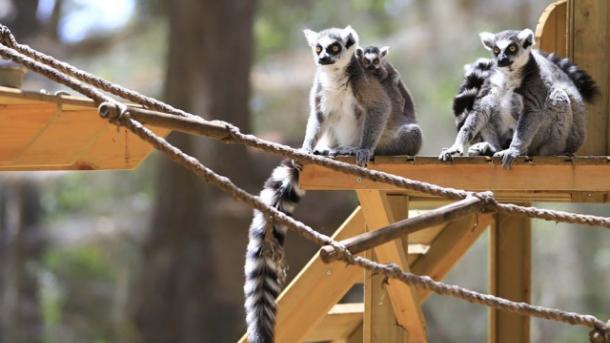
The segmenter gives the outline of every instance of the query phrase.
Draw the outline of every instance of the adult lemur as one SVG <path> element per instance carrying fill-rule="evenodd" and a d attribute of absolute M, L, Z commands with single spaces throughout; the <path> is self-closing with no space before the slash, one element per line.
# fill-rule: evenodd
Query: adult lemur
<path fill-rule="evenodd" d="M 409 120 L 402 111 L 392 111 L 392 96 L 375 76 L 369 75 L 355 54 L 359 35 L 349 26 L 343 29 L 332 28 L 319 32 L 308 30 L 304 32 L 318 66 L 310 95 L 310 113 L 302 149 L 309 152 L 334 155 L 355 155 L 358 165 L 365 165 L 374 154 L 417 154 L 421 141 L 421 131 L 413 129 L 414 120 Z M 249 343 L 273 342 L 276 309 L 275 301 L 281 289 L 280 281 L 283 271 L 279 258 L 287 228 L 269 222 L 260 212 L 256 211 L 250 228 L 245 267 L 246 281 L 244 287 Z M 293 161 L 284 161 L 272 173 L 260 195 L 261 201 L 291 215 L 297 203 L 304 193 L 298 186 L 299 171 Z M 266 235 L 268 226 L 271 233 Z"/>
<path fill-rule="evenodd" d="M 493 148 L 499 150 L 494 156 L 502 157 L 502 164 L 508 168 L 516 157 L 527 154 L 540 155 L 574 154 L 584 141 L 585 135 L 584 100 L 592 102 L 598 89 L 592 79 L 581 69 L 565 60 L 560 60 L 553 56 L 548 56 L 531 47 L 535 44 L 533 32 L 528 29 L 520 31 L 509 30 L 494 34 L 485 32 L 480 34 L 484 47 L 493 52 L 495 68 L 482 87 L 480 93 L 457 136 L 454 145 L 441 153 L 440 159 L 449 160 L 454 155 L 462 153 L 465 144 L 473 139 L 480 133 L 483 140 Z M 510 143 L 506 149 L 502 142 L 510 135 Z"/>

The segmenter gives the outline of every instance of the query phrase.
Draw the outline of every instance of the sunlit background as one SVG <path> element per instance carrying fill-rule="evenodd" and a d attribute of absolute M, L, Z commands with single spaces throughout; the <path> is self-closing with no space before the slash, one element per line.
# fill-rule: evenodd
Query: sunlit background
<path fill-rule="evenodd" d="M 0 0 L 0 21 L 11 28 L 18 40 L 112 81 L 202 115 L 237 122 L 244 130 L 278 142 L 299 146 L 308 112 L 308 93 L 315 67 L 301 30 L 351 25 L 359 32 L 362 44 L 391 45 L 390 58 L 413 93 L 425 138 L 421 155 L 437 155 L 456 135 L 450 104 L 463 73 L 463 65 L 487 54 L 479 42 L 477 32 L 534 27 L 541 12 L 550 0 L 367 0 L 335 1 L 289 0 L 229 1 L 193 0 Z M 0 173 L 0 342 L 234 342 L 243 332 L 242 267 L 250 210 L 221 195 L 156 153 L 135 171 Z M 610 235 L 603 230 L 534 221 L 533 240 L 532 302 L 608 318 L 610 279 Z M 174 142 L 255 193 L 278 159 L 257 152 L 221 146 L 204 139 L 174 135 Z M 424 306 L 431 342 L 485 342 L 487 334 L 487 308 L 433 295 Z M 310 192 L 295 217 L 329 234 L 357 203 L 351 192 Z M 481 291 L 487 291 L 488 237 L 485 233 L 448 276 L 446 281 Z M 581 342 L 587 330 L 532 319 L 532 342 Z M 289 277 L 293 277 L 317 247 L 298 237 L 288 237 Z M 608 205 L 538 205 L 608 216 Z M 27 75 L 24 89 L 54 91 L 63 88 L 32 74 Z"/>

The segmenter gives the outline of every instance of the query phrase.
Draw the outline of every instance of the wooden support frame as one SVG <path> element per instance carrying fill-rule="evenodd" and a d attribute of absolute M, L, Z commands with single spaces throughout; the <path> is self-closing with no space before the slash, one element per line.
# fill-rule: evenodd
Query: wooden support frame
<path fill-rule="evenodd" d="M 426 324 L 415 289 L 397 280 L 388 280 L 387 289 L 397 323 L 408 332 L 408 342 L 427 342 Z M 400 201 L 400 197 L 394 197 L 390 200 L 387 194 L 379 191 L 367 190 L 357 191 L 358 198 L 362 208 L 368 230 L 374 230 L 388 225 L 400 219 L 392 208 L 390 201 Z M 395 263 L 405 271 L 410 271 L 405 248 L 402 240 L 395 240 L 375 247 L 374 252 L 379 262 L 384 263 Z M 366 317 L 366 312 L 364 329 L 365 341 L 373 333 L 367 332 Z M 406 216 L 406 203 L 404 211 Z"/>
<path fill-rule="evenodd" d="M 418 216 L 401 220 L 374 231 L 368 231 L 360 235 L 349 238 L 340 242 L 344 246 L 353 254 L 364 251 L 398 238 L 405 237 L 411 233 L 454 220 L 482 210 L 484 205 L 480 199 L 475 197 L 470 197 L 427 212 Z M 323 246 L 320 252 L 322 258 L 326 263 L 337 258 L 335 249 L 331 246 Z"/>
<path fill-rule="evenodd" d="M 525 217 L 497 214 L 490 236 L 490 293 L 513 301 L 530 302 L 531 264 L 531 219 Z M 489 343 L 510 343 L 514 342 L 525 343 L 530 342 L 530 318 L 490 308 L 489 335 Z"/>
<path fill-rule="evenodd" d="M 488 227 L 494 223 L 495 216 L 491 214 L 481 214 L 476 216 L 474 215 L 454 221 L 448 224 L 432 243 L 430 250 L 424 255 L 420 256 L 414 260 L 411 266 L 411 271 L 416 274 L 421 275 L 427 275 L 438 281 L 442 280 L 453 266 L 457 263 Z M 419 289 L 418 292 L 420 300 L 425 301 L 430 294 L 430 290 Z"/>

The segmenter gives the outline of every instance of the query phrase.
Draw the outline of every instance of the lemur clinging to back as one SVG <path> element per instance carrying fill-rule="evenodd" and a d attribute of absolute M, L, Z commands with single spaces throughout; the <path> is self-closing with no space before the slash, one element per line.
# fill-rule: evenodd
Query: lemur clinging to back
<path fill-rule="evenodd" d="M 566 61 L 555 61 L 532 47 L 535 43 L 533 33 L 529 28 L 521 31 L 509 30 L 494 34 L 485 32 L 480 34 L 481 40 L 485 48 L 493 52 L 494 61 L 497 66 L 486 84 L 490 88 L 475 104 L 460 131 L 453 146 L 441 153 L 440 159 L 447 160 L 453 155 L 462 153 L 465 144 L 474 138 L 482 129 L 494 124 L 505 132 L 509 132 L 511 127 L 515 129 L 508 148 L 498 152 L 494 156 L 502 157 L 503 166 L 509 168 L 515 158 L 524 154 L 541 155 L 574 154 L 585 140 L 584 100 L 592 102 L 597 91 L 594 81 L 583 71 L 576 66 Z M 510 112 L 505 111 L 507 103 L 514 103 L 516 98 L 524 105 L 516 120 Z M 482 137 L 491 145 L 499 146 L 502 144 L 493 141 L 494 137 Z"/>
<path fill-rule="evenodd" d="M 386 125 L 397 127 L 402 127 L 403 131 L 410 132 L 407 134 L 399 134 L 405 139 L 411 140 L 401 143 L 410 149 L 406 154 L 414 154 L 420 149 L 422 141 L 422 133 L 415 116 L 415 105 L 412 97 L 408 89 L 402 81 L 399 73 L 396 69 L 386 58 L 390 48 L 386 46 L 381 48 L 374 46 L 369 46 L 365 48 L 358 47 L 356 51 L 356 55 L 366 70 L 368 74 L 373 75 L 378 78 L 383 87 L 390 97 L 391 102 L 391 111 L 395 114 L 390 116 L 389 120 L 394 122 L 390 122 Z M 388 151 L 387 154 L 401 154 Z M 403 113 L 402 117 L 399 113 Z"/>
<path fill-rule="evenodd" d="M 358 165 L 365 165 L 374 154 L 417 154 L 421 139 L 421 130 L 413 131 L 412 124 L 402 112 L 392 112 L 392 95 L 387 92 L 379 80 L 368 73 L 354 53 L 358 44 L 358 34 L 349 26 L 343 29 L 333 28 L 317 32 L 305 29 L 304 33 L 312 50 L 317 67 L 316 75 L 310 94 L 310 113 L 302 149 L 306 151 L 332 155 L 355 155 Z M 274 249 L 281 249 L 286 233 L 286 228 L 270 222 L 259 212 L 254 210 L 254 217 L 249 230 L 249 241 L 246 254 L 244 291 L 245 297 L 246 320 L 248 325 L 248 339 L 250 343 L 273 343 L 276 308 L 275 301 L 281 289 L 280 281 L 283 271 Z M 287 160 L 274 169 L 259 197 L 264 203 L 290 215 L 304 192 L 298 186 L 299 169 L 292 161 Z M 271 233 L 266 235 L 268 226 Z"/>

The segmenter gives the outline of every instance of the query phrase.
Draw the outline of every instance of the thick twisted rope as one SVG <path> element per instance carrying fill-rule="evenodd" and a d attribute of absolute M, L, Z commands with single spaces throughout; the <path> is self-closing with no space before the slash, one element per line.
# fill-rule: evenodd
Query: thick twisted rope
<path fill-rule="evenodd" d="M 134 91 L 110 82 L 85 71 L 79 69 L 65 62 L 57 60 L 51 56 L 42 53 L 26 45 L 18 43 L 9 29 L 4 25 L 0 24 L 0 42 L 6 46 L 11 48 L 22 54 L 31 58 L 36 61 L 43 63 L 63 73 L 83 82 L 94 86 L 107 92 L 141 105 L 147 108 L 183 116 L 188 117 L 193 115 L 154 98 L 148 97 Z"/>
<path fill-rule="evenodd" d="M 610 342 L 610 329 L 607 324 L 593 316 L 580 314 L 515 302 L 436 281 L 426 276 L 421 276 L 401 271 L 396 265 L 384 265 L 359 256 L 354 256 L 343 246 L 329 237 L 271 207 L 268 207 L 256 197 L 239 188 L 227 178 L 216 173 L 158 136 L 130 117 L 126 105 L 120 103 L 95 89 L 99 88 L 151 108 L 185 116 L 189 114 L 156 100 L 112 84 L 18 43 L 5 26 L 0 26 L 0 40 L 5 46 L 0 46 L 0 55 L 24 66 L 53 80 L 61 83 L 91 98 L 98 104 L 109 103 L 117 107 L 116 116 L 107 116 L 109 120 L 118 122 L 159 150 L 167 154 L 172 160 L 193 172 L 207 182 L 230 194 L 236 199 L 249 205 L 290 228 L 303 237 L 321 245 L 330 245 L 338 252 L 339 258 L 349 264 L 355 264 L 372 271 L 376 271 L 415 287 L 428 289 L 438 294 L 451 296 L 475 303 L 498 308 L 506 311 L 590 327 L 594 329 L 590 335 L 591 341 Z M 292 157 L 297 161 L 314 163 L 362 177 L 453 199 L 465 197 L 472 193 L 411 180 L 382 172 L 368 170 L 345 163 L 307 154 L 281 145 L 261 140 L 253 136 L 241 134 L 234 126 L 227 124 L 227 129 L 234 140 L 257 146 L 264 150 L 279 153 Z M 610 223 L 607 218 L 592 216 L 576 215 L 565 212 L 542 210 L 534 208 L 503 204 L 498 204 L 490 193 L 475 193 L 485 202 L 487 207 L 508 213 L 524 215 L 550 220 L 572 222 L 609 227 Z M 91 87 L 83 83 L 89 83 L 97 88 Z M 77 81 L 65 75 L 71 75 Z"/>

